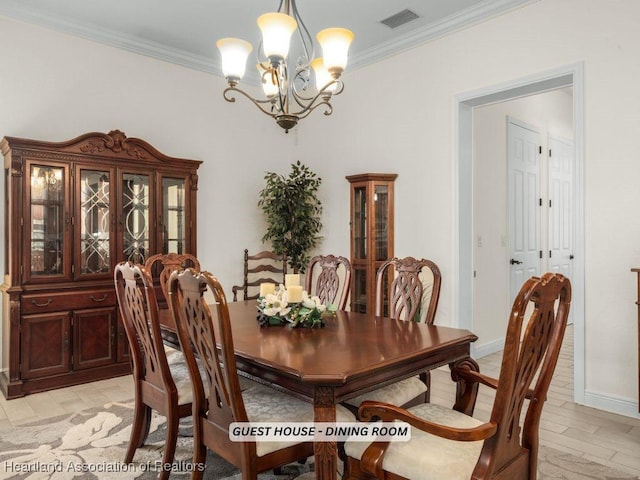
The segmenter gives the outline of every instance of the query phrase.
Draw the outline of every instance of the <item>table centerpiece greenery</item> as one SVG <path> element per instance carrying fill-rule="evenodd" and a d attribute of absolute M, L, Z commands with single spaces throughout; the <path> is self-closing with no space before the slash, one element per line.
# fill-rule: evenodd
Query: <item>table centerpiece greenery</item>
<path fill-rule="evenodd" d="M 292 328 L 300 327 L 313 328 L 322 328 L 325 324 L 324 318 L 327 316 L 334 316 L 337 309 L 334 305 L 323 305 L 318 296 L 311 296 L 303 289 L 302 294 L 301 301 L 297 302 L 292 302 L 288 300 L 289 295 L 285 286 L 281 284 L 275 289 L 274 293 L 270 293 L 258 298 L 258 314 L 257 318 L 260 326 L 287 325 Z"/>

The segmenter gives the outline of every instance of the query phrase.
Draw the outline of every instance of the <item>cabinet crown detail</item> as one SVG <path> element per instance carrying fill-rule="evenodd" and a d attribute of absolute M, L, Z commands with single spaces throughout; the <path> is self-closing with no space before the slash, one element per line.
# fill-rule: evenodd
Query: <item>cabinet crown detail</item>
<path fill-rule="evenodd" d="M 129 156 L 137 158 L 146 158 L 147 156 L 141 148 L 136 147 L 134 142 L 129 141 L 124 133 L 119 130 L 114 130 L 106 134 L 99 142 L 89 138 L 86 144 L 81 146 L 80 150 L 84 152 L 95 153 L 101 152 L 106 148 L 111 150 L 115 153 L 119 153 L 125 151 Z"/>

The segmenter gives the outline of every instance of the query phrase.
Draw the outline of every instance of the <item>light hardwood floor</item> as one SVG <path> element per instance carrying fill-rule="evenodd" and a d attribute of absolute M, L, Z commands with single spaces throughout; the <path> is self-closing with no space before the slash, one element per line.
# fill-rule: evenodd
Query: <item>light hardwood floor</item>
<path fill-rule="evenodd" d="M 640 420 L 598 410 L 573 403 L 573 332 L 569 327 L 543 412 L 540 433 L 541 444 L 635 475 L 640 476 Z M 126 376 L 27 396 L 23 398 L 7 401 L 0 394 L 0 435 L 5 426 L 16 426 L 118 401 L 133 399 L 133 384 L 130 376 Z M 450 406 L 454 395 L 454 388 L 447 369 L 438 369 L 432 373 L 432 402 Z M 490 390 L 482 387 L 478 399 L 475 416 L 484 420 L 488 419 L 493 400 Z M 493 376 L 498 375 L 501 359 L 501 352 L 479 359 L 481 371 Z"/>

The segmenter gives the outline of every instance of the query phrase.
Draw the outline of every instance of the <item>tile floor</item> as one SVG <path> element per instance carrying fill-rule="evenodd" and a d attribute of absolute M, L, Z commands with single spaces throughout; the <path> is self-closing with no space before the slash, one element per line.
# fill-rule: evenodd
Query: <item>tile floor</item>
<path fill-rule="evenodd" d="M 578 405 L 572 402 L 573 388 L 573 332 L 569 328 L 542 416 L 540 434 L 541 444 L 612 467 L 630 474 L 640 476 L 640 420 Z M 133 385 L 130 375 L 31 395 L 8 401 L 0 394 L 0 435 L 4 426 L 14 426 L 102 405 L 114 401 L 124 401 L 133 398 Z M 447 369 L 438 369 L 432 373 L 432 402 L 450 406 L 454 393 Z M 493 400 L 490 390 L 483 387 L 480 392 L 475 415 L 481 419 L 488 419 Z M 501 353 L 495 353 L 479 360 L 481 371 L 490 375 L 497 375 L 500 367 Z"/>

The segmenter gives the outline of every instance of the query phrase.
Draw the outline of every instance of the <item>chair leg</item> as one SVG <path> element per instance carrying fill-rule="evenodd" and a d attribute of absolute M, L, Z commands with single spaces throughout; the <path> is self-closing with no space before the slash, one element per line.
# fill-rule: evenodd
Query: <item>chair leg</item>
<path fill-rule="evenodd" d="M 168 479 L 171 472 L 171 466 L 173 462 L 175 453 L 177 440 L 179 420 L 177 413 L 167 415 L 166 433 L 165 448 L 163 456 L 163 466 L 158 478 L 164 480 Z M 177 411 L 177 405 L 175 407 Z M 167 469 L 163 468 L 168 467 Z"/>
<path fill-rule="evenodd" d="M 201 480 L 205 469 L 206 459 L 206 446 L 201 441 L 202 436 L 201 429 L 201 425 L 198 419 L 194 418 L 193 435 L 194 448 L 193 455 L 193 469 L 191 475 L 191 480 Z"/>
<path fill-rule="evenodd" d="M 152 416 L 152 408 L 145 405 L 141 436 L 140 441 L 138 447 L 142 446 L 146 440 L 149 434 Z"/>
<path fill-rule="evenodd" d="M 431 381 L 431 373 L 432 372 L 428 371 L 421 374 L 420 373 L 420 377 L 423 382 L 427 387 L 427 389 L 425 393 L 425 403 L 430 403 Z"/>
<path fill-rule="evenodd" d="M 137 448 L 143 445 L 149 430 L 150 418 L 150 408 L 137 398 L 135 399 L 134 411 L 129 444 L 124 461 L 126 463 L 131 463 Z"/>

